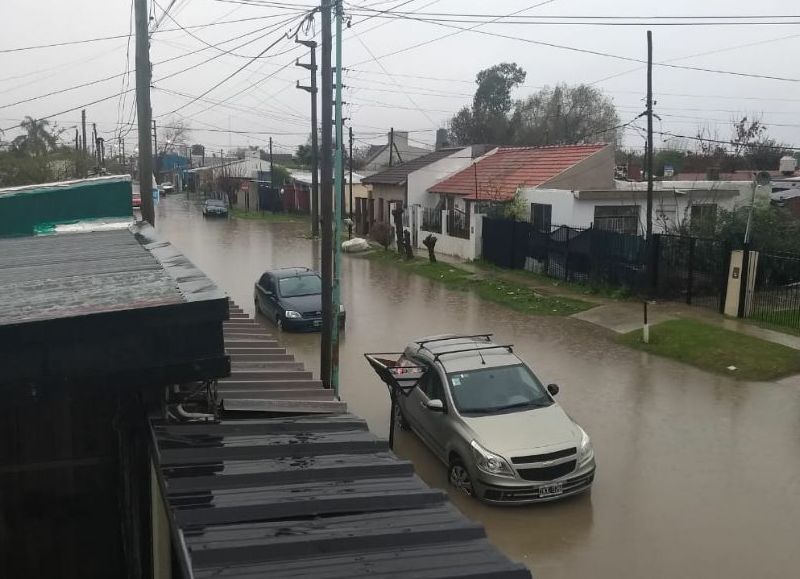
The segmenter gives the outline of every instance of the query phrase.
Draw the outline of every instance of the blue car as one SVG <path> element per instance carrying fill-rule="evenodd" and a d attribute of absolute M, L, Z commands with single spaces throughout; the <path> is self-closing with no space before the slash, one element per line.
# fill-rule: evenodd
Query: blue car
<path fill-rule="evenodd" d="M 313 331 L 321 329 L 322 323 L 321 298 L 322 280 L 316 272 L 307 268 L 295 267 L 266 271 L 255 284 L 254 299 L 256 310 L 274 322 L 279 329 L 297 331 Z M 339 325 L 344 326 L 345 314 L 344 307 L 340 305 Z"/>

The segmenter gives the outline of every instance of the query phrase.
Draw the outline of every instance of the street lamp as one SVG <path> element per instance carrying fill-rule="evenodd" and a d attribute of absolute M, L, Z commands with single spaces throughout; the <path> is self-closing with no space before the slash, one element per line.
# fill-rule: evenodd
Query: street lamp
<path fill-rule="evenodd" d="M 760 171 L 762 172 L 754 173 L 752 183 L 751 181 L 752 197 L 748 217 L 744 239 L 744 245 L 747 246 L 750 242 L 752 219 L 756 196 L 756 191 L 758 186 L 764 186 L 769 185 L 771 181 L 771 177 L 769 173 L 765 171 Z"/>

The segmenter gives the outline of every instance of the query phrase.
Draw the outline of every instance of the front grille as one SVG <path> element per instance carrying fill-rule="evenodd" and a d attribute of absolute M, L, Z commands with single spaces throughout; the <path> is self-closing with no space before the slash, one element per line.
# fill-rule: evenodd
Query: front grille
<path fill-rule="evenodd" d="M 311 311 L 307 312 L 303 312 L 301 316 L 305 319 L 311 319 L 320 318 L 323 312 L 319 311 Z"/>
<path fill-rule="evenodd" d="M 519 502 L 537 500 L 539 499 L 539 487 L 530 487 L 516 490 L 495 488 L 489 489 L 484 493 L 484 498 L 488 500 L 500 502 Z M 563 491 L 565 495 L 580 491 L 590 486 L 594 479 L 594 471 L 586 475 L 566 480 L 563 484 Z"/>
<path fill-rule="evenodd" d="M 549 461 L 574 455 L 577 451 L 577 449 L 573 447 L 549 453 L 535 455 L 512 457 L 511 460 L 513 464 L 524 464 Z"/>
<path fill-rule="evenodd" d="M 518 469 L 518 473 L 523 479 L 533 481 L 549 481 L 563 476 L 571 472 L 575 469 L 576 463 L 575 459 L 564 463 L 542 468 L 538 468 Z"/>

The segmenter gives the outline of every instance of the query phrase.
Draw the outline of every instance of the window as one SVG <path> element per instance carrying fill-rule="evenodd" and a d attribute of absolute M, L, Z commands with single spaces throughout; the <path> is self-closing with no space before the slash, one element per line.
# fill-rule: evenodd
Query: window
<path fill-rule="evenodd" d="M 700 229 L 713 228 L 716 222 L 717 206 L 716 204 L 693 204 L 691 207 L 691 225 L 692 229 Z"/>
<path fill-rule="evenodd" d="M 444 389 L 439 374 L 433 367 L 429 368 L 424 377 L 420 382 L 419 387 L 427 397 L 429 400 L 440 399 L 444 404 Z"/>
<path fill-rule="evenodd" d="M 639 230 L 640 206 L 636 205 L 628 205 L 624 206 L 595 206 L 594 211 L 594 226 L 598 229 L 620 233 L 636 235 Z"/>
<path fill-rule="evenodd" d="M 531 203 L 531 222 L 537 231 L 541 231 L 550 232 L 551 224 L 552 205 L 547 204 Z"/>
<path fill-rule="evenodd" d="M 280 296 L 288 298 L 309 295 L 316 295 L 321 293 L 321 278 L 316 275 L 303 275 L 299 276 L 281 278 L 279 282 L 280 290 Z"/>
<path fill-rule="evenodd" d="M 487 414 L 517 410 L 528 410 L 532 408 L 550 406 L 552 402 L 542 385 L 536 377 L 525 365 L 517 365 L 458 372 L 448 374 L 454 404 L 461 413 Z"/>

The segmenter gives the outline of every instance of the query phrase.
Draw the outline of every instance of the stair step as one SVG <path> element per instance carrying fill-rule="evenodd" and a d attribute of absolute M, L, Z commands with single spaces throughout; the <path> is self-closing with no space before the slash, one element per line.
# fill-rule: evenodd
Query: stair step
<path fill-rule="evenodd" d="M 263 348 L 278 347 L 279 345 L 276 340 L 264 339 L 254 339 L 248 338 L 246 339 L 225 339 L 225 345 L 226 349 L 237 348 Z"/>
<path fill-rule="evenodd" d="M 321 381 L 312 379 L 306 380 L 278 380 L 274 381 L 252 380 L 232 380 L 228 379 L 228 381 L 218 381 L 218 389 L 222 392 L 229 388 L 237 390 L 242 390 L 247 389 L 256 391 L 261 390 L 270 390 L 274 389 L 281 390 L 295 388 L 301 389 L 310 388 L 315 388 L 324 389 Z"/>
<path fill-rule="evenodd" d="M 234 361 L 232 364 L 232 371 L 267 370 L 281 370 L 304 371 L 304 365 L 302 362 L 286 361 Z"/>
<path fill-rule="evenodd" d="M 334 392 L 330 390 L 311 388 L 311 389 L 272 390 L 260 392 L 252 390 L 233 390 L 227 389 L 221 393 L 223 400 L 236 399 L 252 399 L 275 400 L 334 400 Z"/>
<path fill-rule="evenodd" d="M 251 362 L 293 362 L 295 357 L 291 354 L 277 353 L 273 354 L 267 353 L 257 353 L 255 354 L 230 354 L 230 356 L 232 363 Z"/>
<path fill-rule="evenodd" d="M 234 399 L 223 401 L 223 410 L 235 412 L 266 412 L 303 414 L 308 413 L 344 413 L 348 410 L 346 403 L 340 401 L 286 400 Z"/>
<path fill-rule="evenodd" d="M 229 355 L 272 355 L 276 354 L 285 355 L 287 354 L 286 349 L 281 347 L 247 346 L 237 346 L 226 343 L 224 348 Z"/>
<path fill-rule="evenodd" d="M 308 371 L 285 370 L 253 369 L 245 369 L 241 370 L 233 367 L 229 379 L 234 380 L 295 380 L 312 379 L 312 372 Z"/>
<path fill-rule="evenodd" d="M 263 331 L 258 330 L 240 331 L 230 331 L 226 330 L 224 333 L 224 337 L 226 341 L 235 340 L 268 339 L 274 340 L 273 336 Z"/>

